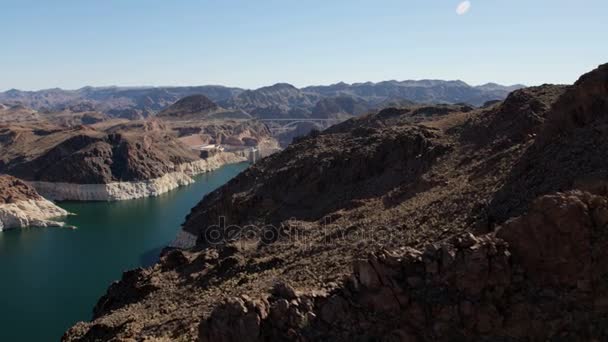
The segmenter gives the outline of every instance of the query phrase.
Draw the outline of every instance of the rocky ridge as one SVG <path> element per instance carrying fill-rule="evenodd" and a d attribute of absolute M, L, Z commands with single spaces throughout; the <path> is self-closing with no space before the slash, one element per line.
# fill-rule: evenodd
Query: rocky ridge
<path fill-rule="evenodd" d="M 459 81 L 421 80 L 419 81 L 390 81 L 375 83 L 370 82 L 350 84 L 342 83 L 326 86 L 313 86 L 299 89 L 291 85 L 283 83 L 252 90 L 218 86 L 182 87 L 141 87 L 137 88 L 103 87 L 99 88 L 87 87 L 76 90 L 51 89 L 36 91 L 22 91 L 14 89 L 0 93 L 0 102 L 13 105 L 18 103 L 41 112 L 60 112 L 68 110 L 100 112 L 116 118 L 143 119 L 154 115 L 183 98 L 193 95 L 204 95 L 213 101 L 230 110 L 245 111 L 255 117 L 308 117 L 312 115 L 336 115 L 349 107 L 348 114 L 355 116 L 362 106 L 340 106 L 335 111 L 327 112 L 332 106 L 323 103 L 315 110 L 320 100 L 326 98 L 335 103 L 335 98 L 350 98 L 355 102 L 371 109 L 384 107 L 383 103 L 406 100 L 422 103 L 455 103 L 464 102 L 479 106 L 489 100 L 502 100 L 511 91 L 524 86 L 519 85 L 503 86 L 492 84 L 475 87 Z"/>
<path fill-rule="evenodd" d="M 112 285 L 95 307 L 93 321 L 76 325 L 64 335 L 64 340 L 157 339 L 217 341 L 324 340 L 350 341 L 354 339 L 407 341 L 446 340 L 603 340 L 607 338 L 606 282 L 608 205 L 605 164 L 601 156 L 608 145 L 603 137 L 608 89 L 608 66 L 604 65 L 584 76 L 570 88 L 545 86 L 513 94 L 507 101 L 479 109 L 461 108 L 436 118 L 412 123 L 412 109 L 392 109 L 348 122 L 298 140 L 282 152 L 265 159 L 203 199 L 185 220 L 184 231 L 195 243 L 191 248 L 165 251 L 158 265 L 125 273 L 122 280 Z M 423 112 L 440 113 L 446 108 L 428 106 Z"/>

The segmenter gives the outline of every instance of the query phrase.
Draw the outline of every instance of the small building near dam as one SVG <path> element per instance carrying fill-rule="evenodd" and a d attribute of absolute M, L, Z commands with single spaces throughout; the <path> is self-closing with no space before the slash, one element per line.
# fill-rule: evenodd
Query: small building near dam
<path fill-rule="evenodd" d="M 207 145 L 196 146 L 192 149 L 197 152 L 198 152 L 201 158 L 206 159 L 219 153 L 224 152 L 230 152 L 240 156 L 245 157 L 250 163 L 254 163 L 261 159 L 259 147 L 228 145 L 223 145 L 209 144 Z"/>

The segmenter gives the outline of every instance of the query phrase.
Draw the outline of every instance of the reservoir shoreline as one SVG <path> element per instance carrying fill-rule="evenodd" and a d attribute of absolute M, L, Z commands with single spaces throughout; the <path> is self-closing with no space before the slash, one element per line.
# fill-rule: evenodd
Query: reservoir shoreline
<path fill-rule="evenodd" d="M 195 182 L 158 196 L 125 201 L 103 202 L 89 202 L 69 201 L 56 203 L 64 210 L 75 214 L 65 218 L 65 225 L 78 226 L 77 230 L 61 229 L 13 229 L 0 232 L 0 267 L 3 271 L 3 280 L 0 284 L 0 318 L 3 327 L 0 331 L 0 341 L 57 341 L 67 329 L 78 321 L 86 321 L 92 318 L 92 309 L 111 283 L 121 278 L 124 271 L 153 264 L 161 249 L 167 246 L 175 239 L 187 214 L 204 196 L 227 182 L 247 167 L 247 163 L 225 165 L 216 170 L 193 177 Z M 29 325 L 36 329 L 25 329 Z"/>
<path fill-rule="evenodd" d="M 234 153 L 224 152 L 197 161 L 176 165 L 175 171 L 154 179 L 130 182 L 115 182 L 104 184 L 82 184 L 51 182 L 31 181 L 27 182 L 42 196 L 47 199 L 57 201 L 118 201 L 129 200 L 147 197 L 155 197 L 180 187 L 194 183 L 193 176 L 209 172 L 226 165 L 246 162 L 248 158 Z"/>

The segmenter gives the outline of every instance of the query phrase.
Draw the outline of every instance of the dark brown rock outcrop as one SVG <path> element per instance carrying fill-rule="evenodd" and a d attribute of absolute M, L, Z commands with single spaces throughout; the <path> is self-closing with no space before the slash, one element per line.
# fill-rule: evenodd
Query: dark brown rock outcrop
<path fill-rule="evenodd" d="M 8 175 L 4 175 L 0 174 L 0 204 L 11 203 L 15 203 L 20 201 L 29 200 L 37 200 L 42 199 L 35 190 L 24 182 L 14 177 Z"/>

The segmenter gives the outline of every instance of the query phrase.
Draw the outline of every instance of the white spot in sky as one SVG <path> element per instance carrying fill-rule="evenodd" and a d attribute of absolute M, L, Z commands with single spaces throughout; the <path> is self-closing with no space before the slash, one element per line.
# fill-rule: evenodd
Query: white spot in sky
<path fill-rule="evenodd" d="M 456 10 L 456 13 L 459 15 L 463 15 L 467 13 L 470 9 L 472 4 L 471 3 L 471 2 L 467 0 L 468 1 L 464 1 L 459 4 Z"/>

